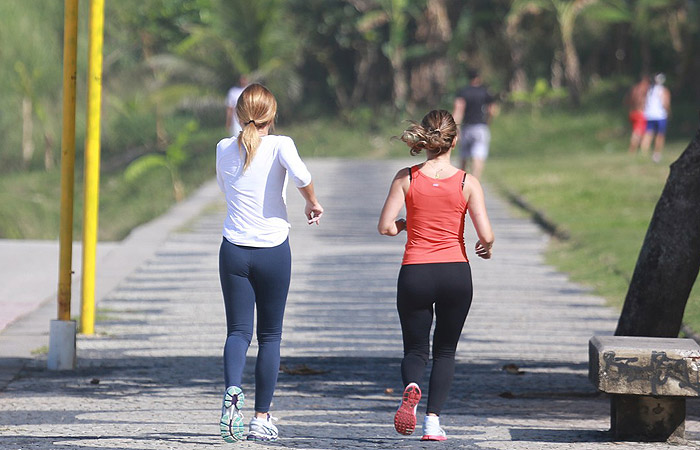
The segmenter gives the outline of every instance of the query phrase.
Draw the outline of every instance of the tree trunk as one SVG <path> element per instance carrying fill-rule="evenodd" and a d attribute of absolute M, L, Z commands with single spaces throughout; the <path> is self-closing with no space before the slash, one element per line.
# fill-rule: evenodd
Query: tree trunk
<path fill-rule="evenodd" d="M 557 19 L 559 23 L 564 54 L 564 68 L 570 96 L 574 105 L 580 105 L 580 96 L 583 89 L 583 85 L 581 75 L 579 58 L 575 47 L 574 34 L 575 25 L 577 18 L 585 9 L 599 1 L 600 0 L 575 0 L 572 2 L 556 2 Z"/>
<path fill-rule="evenodd" d="M 146 31 L 142 31 L 140 35 L 142 43 L 142 51 L 146 65 L 151 69 L 153 76 L 155 90 L 159 89 L 163 84 L 161 81 L 161 75 L 152 62 L 153 50 L 152 51 L 153 41 L 151 34 Z M 161 102 L 156 95 L 155 100 L 156 144 L 159 149 L 163 150 L 166 148 L 168 141 L 167 133 L 165 129 L 161 105 Z"/>
<path fill-rule="evenodd" d="M 700 269 L 700 187 L 700 128 L 695 137 L 680 157 L 673 163 L 664 189 L 654 211 L 634 272 L 615 334 L 626 336 L 677 337 L 682 324 L 683 313 L 691 290 Z"/>
<path fill-rule="evenodd" d="M 330 85 L 334 90 L 336 102 L 339 109 L 344 110 L 350 109 L 351 106 L 349 97 L 344 88 L 340 71 L 333 59 L 331 52 L 324 51 L 317 54 L 318 61 L 325 67 L 328 73 L 329 80 L 328 81 Z"/>
<path fill-rule="evenodd" d="M 688 15 L 687 6 L 683 5 L 679 5 L 678 9 L 670 13 L 668 20 L 668 26 L 673 48 L 676 52 L 675 83 L 678 91 L 684 88 L 688 79 L 692 80 L 696 77 L 688 70 L 690 63 L 695 55 L 692 51 L 692 37 L 688 31 Z M 688 74 L 691 77 L 687 78 Z"/>
<path fill-rule="evenodd" d="M 419 105 L 436 105 L 444 93 L 447 83 L 449 66 L 446 54 L 446 50 L 452 34 L 447 7 L 444 0 L 428 0 L 425 12 L 417 24 L 416 41 L 425 46 L 427 54 L 414 64 L 410 73 L 410 87 L 409 110 Z"/>
<path fill-rule="evenodd" d="M 392 67 L 393 79 L 393 100 L 396 111 L 404 111 L 406 106 L 408 95 L 408 78 L 405 55 L 405 47 L 408 35 L 408 0 L 390 0 L 384 7 L 388 7 L 387 11 L 389 22 L 389 38 L 383 47 L 385 54 L 388 58 Z"/>
<path fill-rule="evenodd" d="M 524 40 L 518 31 L 518 27 L 520 23 L 520 16 L 513 16 L 506 21 L 505 34 L 510 53 L 513 70 L 509 84 L 510 92 L 527 92 L 527 77 L 524 66 L 525 52 Z"/>
<path fill-rule="evenodd" d="M 45 143 L 44 156 L 44 166 L 46 171 L 50 171 L 54 166 L 53 151 L 53 140 L 49 133 L 45 131 L 44 136 Z"/>
<path fill-rule="evenodd" d="M 582 89 L 582 85 L 579 60 L 574 43 L 573 36 L 573 29 L 568 29 L 563 23 L 561 32 L 564 55 L 564 70 L 570 97 L 575 106 L 576 105 L 580 104 L 580 94 Z"/>
<path fill-rule="evenodd" d="M 33 133 L 33 122 L 32 103 L 29 97 L 24 97 L 22 101 L 22 160 L 23 168 L 28 168 L 32 159 L 34 151 L 34 145 L 32 137 Z"/>
<path fill-rule="evenodd" d="M 554 52 L 550 69 L 551 76 L 550 79 L 550 83 L 553 89 L 557 89 L 561 88 L 564 77 L 564 71 L 562 67 L 562 50 L 555 50 Z"/>
<path fill-rule="evenodd" d="M 394 49 L 391 54 L 390 61 L 393 71 L 393 99 L 394 105 L 397 111 L 401 111 L 405 109 L 408 91 L 407 76 L 403 48 L 399 47 Z"/>
<path fill-rule="evenodd" d="M 649 41 L 646 36 L 641 36 L 639 45 L 642 63 L 641 72 L 645 74 L 650 74 L 652 61 L 651 60 L 651 53 Z"/>
<path fill-rule="evenodd" d="M 351 107 L 355 107 L 363 101 L 370 102 L 371 100 L 368 94 L 370 90 L 369 87 L 373 80 L 372 75 L 372 71 L 378 58 L 378 51 L 375 46 L 365 45 L 357 47 L 357 60 L 355 66 L 357 77 L 350 96 Z"/>

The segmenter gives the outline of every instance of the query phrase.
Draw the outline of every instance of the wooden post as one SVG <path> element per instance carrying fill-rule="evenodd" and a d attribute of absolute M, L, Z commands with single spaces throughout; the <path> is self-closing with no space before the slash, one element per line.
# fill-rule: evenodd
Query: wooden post
<path fill-rule="evenodd" d="M 61 191 L 59 241 L 59 259 L 58 308 L 57 320 L 52 321 L 49 340 L 49 352 L 47 365 L 50 370 L 74 369 L 75 365 L 75 322 L 70 321 L 71 299 L 74 188 L 75 136 L 77 49 L 78 19 L 78 0 L 65 0 L 64 5 L 63 92 L 61 159 Z"/>

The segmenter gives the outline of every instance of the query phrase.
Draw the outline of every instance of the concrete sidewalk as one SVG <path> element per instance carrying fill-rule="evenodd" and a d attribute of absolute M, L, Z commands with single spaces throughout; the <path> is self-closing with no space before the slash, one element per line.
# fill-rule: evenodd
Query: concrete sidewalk
<path fill-rule="evenodd" d="M 49 322 L 57 317 L 58 260 L 59 248 L 57 241 L 38 241 L 0 240 L 0 344 L 0 390 L 13 379 L 22 367 L 33 358 L 32 354 L 48 348 Z M 205 206 L 220 199 L 220 192 L 214 180 L 203 186 L 185 201 L 175 206 L 164 215 L 135 229 L 121 242 L 99 242 L 97 248 L 97 265 L 95 297 L 99 308 L 103 299 L 123 280 L 154 254 L 170 233 L 197 217 Z M 80 284 L 82 248 L 78 241 L 73 247 L 72 264 L 73 271 L 71 311 L 71 317 L 80 317 Z"/>
<path fill-rule="evenodd" d="M 613 334 L 617 315 L 599 299 L 543 263 L 541 254 L 549 239 L 527 220 L 515 218 L 505 203 L 487 193 L 487 203 L 497 238 L 493 260 L 483 261 L 473 256 L 473 231 L 468 239 L 476 294 L 458 351 L 457 369 L 452 392 L 441 419 L 450 439 L 444 443 L 421 443 L 419 431 L 411 437 L 396 435 L 391 422 L 400 397 L 401 334 L 395 307 L 395 285 L 405 236 L 390 238 L 376 234 L 376 221 L 392 176 L 406 161 L 309 160 L 320 200 L 326 209 L 321 226 L 305 226 L 298 193 L 289 191 L 293 276 L 285 323 L 282 366 L 272 412 L 279 418 L 280 442 L 268 445 L 249 443 L 225 444 L 217 433 L 223 383 L 222 347 L 226 330 L 217 271 L 223 203 L 217 195 L 202 195 L 189 204 L 198 219 L 170 228 L 143 258 L 135 270 L 126 272 L 99 304 L 102 314 L 95 337 L 78 337 L 79 369 L 69 372 L 46 372 L 44 357 L 34 358 L 0 393 L 0 449 L 186 449 L 217 448 L 392 449 L 437 447 L 449 449 L 667 449 L 668 445 L 609 442 L 609 400 L 595 392 L 587 379 L 587 341 L 593 334 Z M 687 444 L 673 448 L 695 448 L 700 435 L 700 410 L 695 400 L 688 401 Z M 251 357 L 246 368 L 246 418 L 252 414 L 254 365 Z"/>

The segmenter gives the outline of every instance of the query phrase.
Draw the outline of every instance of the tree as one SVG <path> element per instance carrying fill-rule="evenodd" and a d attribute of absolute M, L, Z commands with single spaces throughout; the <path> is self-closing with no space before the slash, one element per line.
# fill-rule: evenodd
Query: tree
<path fill-rule="evenodd" d="M 449 60 L 447 56 L 447 48 L 452 37 L 452 32 L 446 0 L 428 0 L 423 14 L 417 18 L 416 40 L 419 45 L 420 52 L 416 62 L 412 65 L 410 73 L 410 81 L 411 93 L 409 97 L 410 105 L 434 105 L 438 103 L 448 81 L 449 69 Z"/>
<path fill-rule="evenodd" d="M 302 49 L 302 58 L 305 63 L 321 69 L 321 73 L 302 67 L 309 85 L 322 85 L 328 89 L 343 115 L 362 106 L 376 106 L 390 99 L 396 111 L 404 111 L 409 99 L 409 56 L 422 53 L 420 49 L 427 47 L 425 42 L 416 43 L 412 33 L 416 17 L 423 17 L 425 1 L 391 0 L 291 0 L 290 14 L 296 18 L 295 29 L 305 44 Z M 440 20 L 444 25 L 445 14 L 438 12 L 441 17 L 429 17 L 431 12 L 441 8 L 445 0 L 430 0 L 432 6 L 425 15 L 426 22 Z M 433 37 L 426 35 L 424 40 L 429 41 Z M 425 29 L 433 24 L 427 23 Z"/>
<path fill-rule="evenodd" d="M 372 105 L 379 99 L 372 97 L 371 85 L 376 82 L 378 73 L 376 68 L 377 62 L 381 57 L 380 45 L 381 35 L 374 30 L 374 25 L 367 13 L 375 6 L 373 2 L 348 0 L 294 0 L 288 2 L 294 20 L 293 27 L 294 34 L 304 43 L 301 53 L 299 69 L 304 80 L 305 99 L 325 106 L 325 110 L 338 108 L 342 113 L 355 109 L 359 104 Z"/>
<path fill-rule="evenodd" d="M 408 97 L 408 71 L 406 63 L 406 54 L 409 41 L 409 23 L 412 16 L 417 14 L 422 8 L 422 2 L 411 2 L 407 0 L 376 0 L 376 2 L 367 2 L 355 0 L 350 0 L 364 15 L 357 24 L 361 29 L 370 30 L 386 25 L 388 29 L 388 36 L 380 49 L 389 61 L 391 65 L 393 80 L 392 87 L 394 108 L 399 112 L 406 108 Z M 359 6 L 361 2 L 365 6 Z"/>
<path fill-rule="evenodd" d="M 4 18 L 0 33 L 0 42 L 3 43 L 0 50 L 0 90 L 3 94 L 0 100 L 0 132 L 3 136 L 3 146 L 7 148 L 16 146 L 21 147 L 21 167 L 25 169 L 31 168 L 38 133 L 43 137 L 44 163 L 47 170 L 53 166 L 53 144 L 57 126 L 56 121 L 52 122 L 46 118 L 50 115 L 60 115 L 60 109 L 54 105 L 60 105 L 61 61 L 60 39 L 62 27 L 62 5 L 53 3 L 49 5 L 34 3 L 34 9 L 21 2 L 0 2 L 0 16 Z M 37 23 L 41 24 L 41 32 L 37 32 Z"/>
<path fill-rule="evenodd" d="M 246 75 L 250 81 L 264 82 L 274 93 L 287 99 L 298 100 L 300 83 L 294 65 L 298 57 L 298 49 L 301 44 L 293 35 L 287 16 L 291 14 L 282 0 L 212 0 L 208 18 L 202 24 L 194 24 L 188 28 L 189 35 L 173 49 L 177 55 L 204 66 L 219 75 L 222 92 L 238 83 L 240 75 Z"/>
<path fill-rule="evenodd" d="M 513 66 L 513 73 L 509 85 L 511 92 L 518 93 L 527 91 L 527 75 L 525 69 L 525 63 L 524 36 L 518 31 L 522 17 L 527 13 L 536 13 L 537 9 L 532 5 L 526 5 L 517 13 L 509 14 L 505 21 L 505 29 L 504 31 L 508 41 L 511 59 Z"/>
<path fill-rule="evenodd" d="M 514 0 L 507 22 L 517 24 L 523 14 L 538 14 L 542 11 L 548 11 L 555 14 L 557 24 L 564 57 L 564 72 L 570 97 L 574 104 L 579 104 L 583 87 L 579 57 L 576 49 L 574 35 L 577 19 L 588 9 L 596 5 L 600 17 L 610 21 L 626 19 L 625 9 L 621 3 L 611 0 Z M 508 30 L 512 35 L 514 30 Z"/>
<path fill-rule="evenodd" d="M 693 64 L 697 50 L 697 36 L 700 5 L 696 1 L 693 8 L 690 2 L 679 0 L 638 0 L 634 5 L 631 16 L 631 31 L 638 40 L 641 54 L 642 72 L 649 73 L 659 70 L 659 61 L 653 61 L 652 56 L 668 54 L 671 50 L 676 54 L 673 60 L 675 64 L 674 70 L 676 77 L 675 84 L 679 87 L 694 79 Z"/>
<path fill-rule="evenodd" d="M 188 28 L 200 23 L 201 10 L 208 10 L 210 0 L 124 0 L 117 6 L 113 6 L 108 10 L 108 14 L 114 14 L 119 21 L 120 26 L 128 29 L 131 33 L 121 33 L 110 29 L 110 37 L 118 33 L 121 39 L 134 40 L 137 48 L 141 50 L 143 62 L 150 72 L 150 76 L 145 79 L 149 91 L 153 92 L 159 90 L 168 83 L 168 74 L 158 62 L 157 57 L 171 51 L 176 45 L 187 37 L 189 33 Z M 156 96 L 153 104 L 154 110 L 157 144 L 160 149 L 167 147 L 168 139 L 165 127 L 163 106 Z"/>
<path fill-rule="evenodd" d="M 174 199 L 178 202 L 182 201 L 185 197 L 185 190 L 180 173 L 180 169 L 188 159 L 188 155 L 185 148 L 189 141 L 191 134 L 199 128 L 195 121 L 189 121 L 185 125 L 179 132 L 173 141 L 163 153 L 150 153 L 142 156 L 130 163 L 124 171 L 124 177 L 127 183 L 134 183 L 155 169 L 160 168 L 164 168 L 168 171 L 172 183 Z"/>
<path fill-rule="evenodd" d="M 682 324 L 683 313 L 691 290 L 700 269 L 700 177 L 700 128 L 695 137 L 678 159 L 673 163 L 665 186 L 654 212 L 635 268 L 615 334 L 627 336 L 677 337 Z"/>

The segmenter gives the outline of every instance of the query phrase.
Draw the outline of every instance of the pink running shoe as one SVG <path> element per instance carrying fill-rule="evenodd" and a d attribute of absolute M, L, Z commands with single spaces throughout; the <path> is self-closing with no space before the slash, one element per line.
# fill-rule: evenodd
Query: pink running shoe
<path fill-rule="evenodd" d="M 421 398 L 421 391 L 419 387 L 416 383 L 410 383 L 405 389 L 403 393 L 402 402 L 397 411 L 394 418 L 394 425 L 397 432 L 403 435 L 409 435 L 414 432 L 416 424 L 416 414 L 417 406 Z"/>

